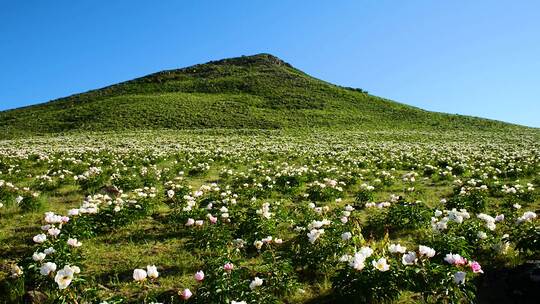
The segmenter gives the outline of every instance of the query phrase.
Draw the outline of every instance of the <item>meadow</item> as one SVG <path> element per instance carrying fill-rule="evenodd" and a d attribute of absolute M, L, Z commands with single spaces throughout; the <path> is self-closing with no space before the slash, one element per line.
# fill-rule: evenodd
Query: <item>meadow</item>
<path fill-rule="evenodd" d="M 540 226 L 537 216 L 540 206 L 540 134 L 536 130 L 520 129 L 502 132 L 462 131 L 340 131 L 226 130 L 215 130 L 84 133 L 0 140 L 0 303 L 411 303 L 487 303 L 499 301 L 525 303 L 531 299 L 540 266 Z M 523 281 L 512 285 L 509 279 L 518 274 Z"/>

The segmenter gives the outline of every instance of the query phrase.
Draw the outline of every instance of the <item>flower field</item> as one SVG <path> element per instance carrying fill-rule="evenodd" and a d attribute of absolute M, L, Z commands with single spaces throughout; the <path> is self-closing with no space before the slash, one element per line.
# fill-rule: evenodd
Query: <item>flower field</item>
<path fill-rule="evenodd" d="M 540 284 L 540 254 L 540 134 L 533 130 L 499 133 L 385 131 L 353 132 L 321 131 L 295 134 L 283 131 L 200 131 L 81 134 L 0 141 L 0 303 L 414 303 L 464 303 L 489 302 L 495 297 L 526 303 L 532 291 L 528 284 Z M 497 275 L 530 264 L 522 291 L 489 290 L 501 282 Z"/>

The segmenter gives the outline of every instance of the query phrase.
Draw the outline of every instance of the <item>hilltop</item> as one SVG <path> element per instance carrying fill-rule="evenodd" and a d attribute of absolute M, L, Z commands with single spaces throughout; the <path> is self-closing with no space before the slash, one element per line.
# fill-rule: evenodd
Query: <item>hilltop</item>
<path fill-rule="evenodd" d="M 359 130 L 388 129 L 425 130 L 443 129 L 448 130 L 492 130 L 515 129 L 520 127 L 496 121 L 465 116 L 430 112 L 369 94 L 361 89 L 341 87 L 312 77 L 271 54 L 259 54 L 209 62 L 180 69 L 163 71 L 106 87 L 32 106 L 0 112 L 0 138 L 10 138 L 29 135 L 59 133 L 70 131 L 114 131 L 148 129 L 198 129 L 202 128 L 291 129 L 322 128 Z"/>

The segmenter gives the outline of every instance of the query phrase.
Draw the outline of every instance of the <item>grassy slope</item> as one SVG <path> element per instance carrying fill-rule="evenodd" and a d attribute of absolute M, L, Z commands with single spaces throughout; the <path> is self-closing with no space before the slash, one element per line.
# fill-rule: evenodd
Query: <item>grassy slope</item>
<path fill-rule="evenodd" d="M 0 138 L 8 138 L 23 135 L 81 130 L 105 131 L 128 129 L 139 129 L 234 128 L 247 128 L 266 129 L 320 127 L 359 129 L 438 129 L 491 130 L 516 128 L 516 126 L 494 121 L 470 117 L 429 112 L 370 95 L 358 90 L 336 86 L 309 76 L 277 58 L 266 54 L 222 60 L 176 70 L 164 71 L 101 89 L 71 96 L 35 106 L 0 112 Z"/>

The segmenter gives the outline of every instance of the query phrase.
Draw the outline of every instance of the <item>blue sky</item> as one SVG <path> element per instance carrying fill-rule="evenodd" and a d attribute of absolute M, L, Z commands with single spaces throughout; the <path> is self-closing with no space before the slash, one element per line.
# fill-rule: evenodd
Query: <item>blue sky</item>
<path fill-rule="evenodd" d="M 434 111 L 472 115 L 540 127 L 540 1 L 352 1 L 268 1 L 256 0 L 234 1 L 176 1 L 96 0 L 78 1 L 0 0 L 0 110 L 38 103 L 130 79 L 161 70 L 181 67 L 216 59 L 266 52 L 273 54 L 314 76 L 336 84 L 363 88 L 373 94 Z"/>

